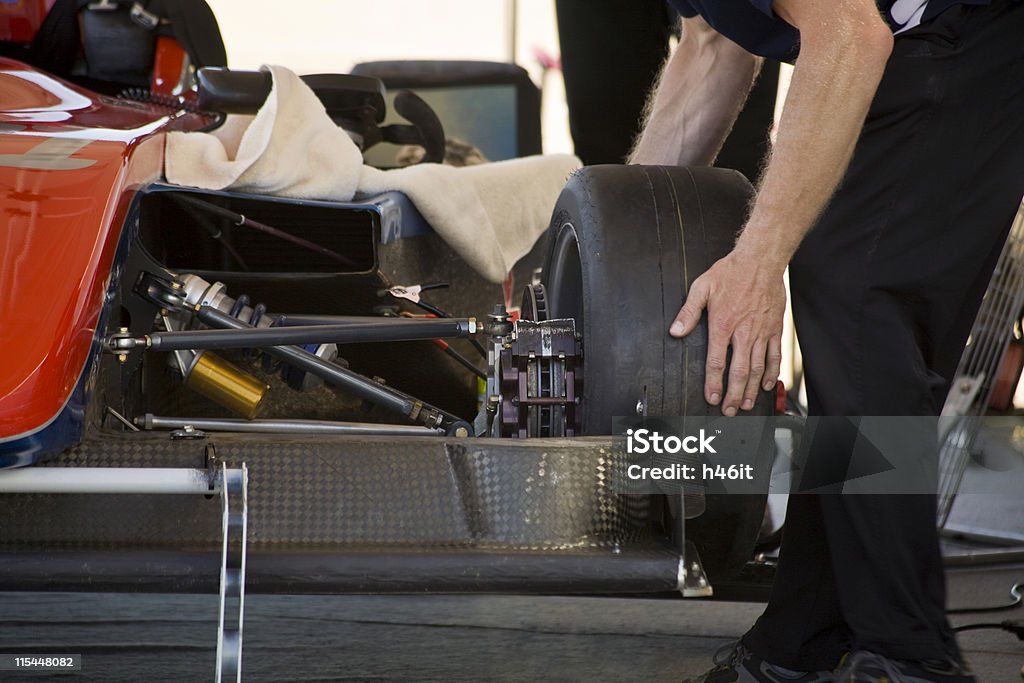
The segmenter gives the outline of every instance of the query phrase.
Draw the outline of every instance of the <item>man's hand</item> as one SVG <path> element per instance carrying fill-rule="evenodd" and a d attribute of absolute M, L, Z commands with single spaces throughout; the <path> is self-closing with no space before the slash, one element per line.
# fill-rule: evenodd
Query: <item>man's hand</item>
<path fill-rule="evenodd" d="M 827 3 L 810 0 L 773 0 L 773 11 L 800 31 L 800 50 L 778 130 L 777 141 L 762 178 L 751 213 L 733 251 L 694 282 L 683 307 L 669 331 L 674 336 L 686 336 L 695 328 L 705 307 L 710 317 L 705 398 L 712 405 L 722 404 L 722 413 L 729 416 L 752 408 L 759 387 L 770 388 L 778 376 L 785 298 L 782 276 L 787 263 L 827 203 L 846 168 L 893 45 L 893 37 L 873 0 L 837 0 Z M 726 352 L 733 347 L 727 394 L 722 398 Z"/>
<path fill-rule="evenodd" d="M 784 267 L 735 249 L 693 282 L 684 305 L 670 328 L 670 334 L 681 338 L 691 333 L 700 321 L 704 308 L 708 310 L 708 345 L 706 367 L 705 398 L 712 405 L 722 404 L 722 413 L 727 416 L 735 416 L 738 410 L 750 410 L 754 405 L 759 389 L 769 389 L 775 385 L 780 371 L 782 330 L 786 299 L 783 277 Z M 728 390 L 723 400 L 723 376 L 726 365 L 727 349 L 732 346 L 732 355 L 728 378 Z"/>

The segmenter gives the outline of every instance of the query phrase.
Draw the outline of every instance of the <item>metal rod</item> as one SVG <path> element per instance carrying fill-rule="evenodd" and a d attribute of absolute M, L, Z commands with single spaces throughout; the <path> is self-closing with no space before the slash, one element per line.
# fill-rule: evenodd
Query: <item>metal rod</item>
<path fill-rule="evenodd" d="M 419 412 L 418 404 L 413 400 L 347 369 L 324 360 L 302 349 L 292 346 L 275 346 L 263 349 L 266 353 L 323 378 L 325 382 L 334 385 L 368 401 L 379 404 L 385 409 L 410 417 Z M 251 326 L 214 308 L 203 305 L 196 314 L 202 322 L 215 327 L 239 330 L 255 331 Z M 307 328 L 286 328 L 300 331 Z"/>
<path fill-rule="evenodd" d="M 220 480 L 216 477 L 212 479 L 205 470 L 178 468 L 160 468 L 36 467 L 0 471 L 0 493 L 81 494 L 207 494 L 219 490 Z"/>
<path fill-rule="evenodd" d="M 462 355 L 453 349 L 446 343 L 441 340 L 436 340 L 444 346 L 439 346 L 444 352 L 447 355 L 479 378 L 487 381 L 487 374 Z"/>
<path fill-rule="evenodd" d="M 229 220 L 238 225 L 242 225 L 292 243 L 314 252 L 324 255 L 348 267 L 358 269 L 359 265 L 350 258 L 316 243 L 299 237 L 287 232 L 254 220 L 224 207 L 189 196 L 175 193 L 173 197 L 177 200 L 205 210 Z"/>
<path fill-rule="evenodd" d="M 139 428 L 126 418 L 108 405 L 107 412 L 123 425 L 131 432 L 138 432 Z"/>
<path fill-rule="evenodd" d="M 425 340 L 440 338 L 457 338 L 469 336 L 476 323 L 463 319 L 430 319 L 407 324 L 388 323 L 358 323 L 346 324 L 224 329 L 226 325 L 216 325 L 223 329 L 154 332 L 149 335 L 149 348 L 158 351 L 170 351 L 190 349 L 257 348 L 277 346 L 326 343 L 356 343 Z M 198 315 L 203 320 L 203 309 L 214 311 L 211 307 L 200 307 Z"/>
<path fill-rule="evenodd" d="M 149 413 L 134 420 L 145 430 L 176 429 L 189 425 L 204 431 L 225 431 L 259 433 L 279 433 L 325 435 L 433 436 L 444 436 L 443 430 L 411 425 L 396 425 L 312 420 L 289 420 L 271 419 L 251 420 L 224 418 L 193 418 L 158 416 Z"/>
<path fill-rule="evenodd" d="M 367 316 L 296 315 L 282 315 L 277 318 L 275 327 L 336 324 L 350 324 L 372 322 L 384 324 L 399 324 L 428 321 L 432 319 L 414 318 L 386 318 Z M 468 370 L 482 379 L 487 380 L 487 375 L 462 355 L 450 347 L 447 343 L 440 339 L 434 339 L 435 343 L 450 357 Z"/>
<path fill-rule="evenodd" d="M 313 314 L 281 314 L 276 316 L 275 327 L 323 325 L 335 325 L 361 323 L 396 324 L 415 324 L 426 321 L 428 322 L 432 319 L 373 316 L 344 316 Z"/>

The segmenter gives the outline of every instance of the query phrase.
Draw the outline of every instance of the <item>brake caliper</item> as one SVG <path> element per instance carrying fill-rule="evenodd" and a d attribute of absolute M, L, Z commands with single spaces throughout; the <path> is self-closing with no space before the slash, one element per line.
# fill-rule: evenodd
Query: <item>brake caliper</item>
<path fill-rule="evenodd" d="M 581 401 L 583 385 L 583 358 L 581 342 L 572 319 L 545 320 L 545 315 L 543 287 L 536 285 L 527 289 L 523 309 L 524 315 L 534 319 L 523 318 L 514 322 L 506 334 L 497 339 L 493 352 L 495 359 L 490 404 L 494 412 L 493 435 L 518 438 L 579 436 L 581 431 Z"/>

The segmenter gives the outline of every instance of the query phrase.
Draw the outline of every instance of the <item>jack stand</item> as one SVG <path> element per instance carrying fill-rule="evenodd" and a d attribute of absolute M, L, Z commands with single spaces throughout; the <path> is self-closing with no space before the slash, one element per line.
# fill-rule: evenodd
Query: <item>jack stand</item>
<path fill-rule="evenodd" d="M 709 597 L 713 595 L 713 588 L 710 583 L 705 572 L 697 550 L 693 542 L 686 538 L 685 531 L 685 494 L 681 488 L 678 497 L 678 510 L 675 535 L 678 540 L 680 555 L 678 572 L 677 589 L 682 593 L 683 597 Z"/>
<path fill-rule="evenodd" d="M 222 541 L 219 618 L 216 672 L 216 683 L 233 680 L 241 683 L 242 644 L 247 540 L 247 497 L 248 479 L 247 466 L 243 463 L 240 469 L 230 469 L 221 465 Z"/>
<path fill-rule="evenodd" d="M 713 595 L 713 589 L 706 576 L 697 550 L 692 541 L 686 540 L 684 553 L 680 561 L 679 576 L 680 591 L 684 597 L 709 597 Z"/>

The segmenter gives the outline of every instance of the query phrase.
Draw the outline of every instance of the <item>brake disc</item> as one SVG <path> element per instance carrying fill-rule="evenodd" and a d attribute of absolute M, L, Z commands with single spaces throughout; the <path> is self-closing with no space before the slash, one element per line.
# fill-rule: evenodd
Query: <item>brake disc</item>
<path fill-rule="evenodd" d="M 542 322 L 548 320 L 548 311 L 546 291 L 543 284 L 528 285 L 524 290 L 521 306 L 521 319 L 538 322 Z"/>

